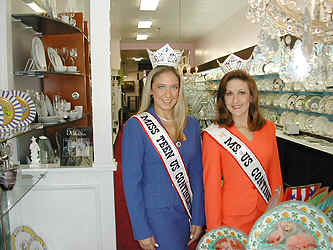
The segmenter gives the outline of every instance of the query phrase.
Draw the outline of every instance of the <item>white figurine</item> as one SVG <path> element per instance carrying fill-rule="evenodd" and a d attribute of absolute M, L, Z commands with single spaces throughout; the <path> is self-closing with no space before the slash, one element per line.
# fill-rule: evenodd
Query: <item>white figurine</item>
<path fill-rule="evenodd" d="M 33 136 L 31 139 L 32 142 L 31 143 L 29 147 L 30 151 L 31 163 L 31 167 L 35 167 L 40 164 L 40 160 L 39 156 L 40 148 L 37 142 L 36 143 L 36 138 Z"/>

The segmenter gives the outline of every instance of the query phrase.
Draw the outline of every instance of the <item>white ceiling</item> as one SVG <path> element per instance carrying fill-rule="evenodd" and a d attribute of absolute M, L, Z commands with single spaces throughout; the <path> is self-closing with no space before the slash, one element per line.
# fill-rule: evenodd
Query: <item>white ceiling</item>
<path fill-rule="evenodd" d="M 139 11 L 139 0 L 111 0 L 111 19 L 113 35 L 120 35 L 121 42 L 128 42 L 135 41 L 138 31 L 137 24 L 140 19 L 148 19 L 152 20 L 153 24 L 151 29 L 142 30 L 142 33 L 150 34 L 147 42 L 194 42 L 220 25 L 241 8 L 247 5 L 247 0 L 160 0 L 157 11 Z"/>

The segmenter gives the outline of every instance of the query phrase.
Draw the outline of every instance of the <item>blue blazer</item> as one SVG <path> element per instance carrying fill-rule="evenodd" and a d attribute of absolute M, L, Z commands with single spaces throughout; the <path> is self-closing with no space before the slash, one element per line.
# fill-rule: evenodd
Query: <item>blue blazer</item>
<path fill-rule="evenodd" d="M 140 240 L 151 237 L 153 233 L 147 221 L 147 214 L 154 208 L 177 207 L 183 207 L 180 199 L 173 187 L 170 179 L 157 152 L 148 138 L 139 122 L 134 118 L 130 118 L 125 125 L 122 140 L 122 165 L 123 181 L 126 200 L 131 220 L 132 227 L 135 239 Z M 192 209 L 192 219 L 191 224 L 201 226 L 205 225 L 203 183 L 202 166 L 201 146 L 200 127 L 198 121 L 192 117 L 188 117 L 184 131 L 186 135 L 186 141 L 181 141 L 181 145 L 179 149 L 184 161 L 189 176 L 193 194 Z M 148 111 L 152 114 L 159 120 L 152 106 Z"/>

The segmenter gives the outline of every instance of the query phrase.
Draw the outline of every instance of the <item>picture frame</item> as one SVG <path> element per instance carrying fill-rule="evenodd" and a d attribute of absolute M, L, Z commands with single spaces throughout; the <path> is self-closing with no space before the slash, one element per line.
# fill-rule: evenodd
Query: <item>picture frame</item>
<path fill-rule="evenodd" d="M 62 128 L 60 134 L 60 166 L 83 166 L 88 167 L 92 166 L 93 160 L 93 152 L 92 127 L 68 127 L 66 128 Z"/>
<path fill-rule="evenodd" d="M 135 81 L 123 81 L 123 83 L 121 85 L 122 92 L 126 93 L 130 93 L 135 91 Z"/>

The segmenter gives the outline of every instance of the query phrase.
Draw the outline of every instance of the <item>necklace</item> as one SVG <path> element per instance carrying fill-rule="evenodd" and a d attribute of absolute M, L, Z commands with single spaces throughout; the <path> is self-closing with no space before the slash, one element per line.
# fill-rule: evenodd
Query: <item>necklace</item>
<path fill-rule="evenodd" d="M 162 121 L 169 122 L 176 121 L 173 119 L 168 119 L 164 118 L 157 114 L 158 116 Z"/>

